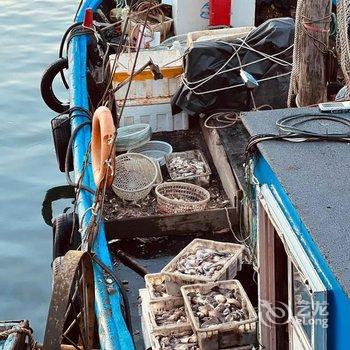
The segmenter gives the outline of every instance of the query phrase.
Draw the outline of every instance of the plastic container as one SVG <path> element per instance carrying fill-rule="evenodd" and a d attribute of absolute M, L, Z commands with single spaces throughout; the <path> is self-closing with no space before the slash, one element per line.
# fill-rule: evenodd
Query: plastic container
<path fill-rule="evenodd" d="M 155 162 L 155 163 L 157 167 L 157 177 L 155 183 L 154 182 L 153 187 L 155 187 L 162 183 L 163 183 L 163 178 L 161 168 L 158 162 Z"/>
<path fill-rule="evenodd" d="M 181 84 L 181 74 L 183 73 L 182 54 L 180 50 L 176 49 L 170 49 L 165 48 L 161 50 L 144 50 L 139 53 L 135 70 L 139 69 L 149 62 L 150 58 L 158 66 L 164 79 L 155 80 L 151 70 L 147 68 L 133 78 L 128 96 L 128 101 L 144 99 L 148 100 L 156 98 L 171 98 L 177 91 Z M 119 84 L 130 78 L 130 76 L 136 57 L 136 53 L 123 53 L 119 56 L 118 65 L 113 76 L 112 87 L 117 88 Z M 116 101 L 123 101 L 128 87 L 128 83 L 115 91 L 115 97 Z M 110 68 L 113 69 L 116 55 L 112 55 L 110 59 Z"/>
<path fill-rule="evenodd" d="M 149 316 L 148 307 L 150 300 L 149 294 L 147 289 L 139 289 L 138 307 L 138 311 L 141 321 L 141 328 L 144 345 L 145 350 L 146 349 L 150 349 L 152 348 L 151 341 L 151 336 L 150 321 Z"/>
<path fill-rule="evenodd" d="M 156 273 L 154 274 L 149 274 L 145 275 L 145 284 L 148 291 L 149 292 L 150 300 L 155 301 L 156 299 L 156 301 L 173 298 L 174 297 L 169 295 L 161 297 L 157 297 L 154 293 L 154 290 L 153 285 L 159 285 L 164 284 L 166 290 L 165 280 L 169 277 L 161 273 Z"/>
<path fill-rule="evenodd" d="M 205 185 L 209 184 L 211 172 L 209 165 L 203 154 L 200 150 L 191 150 L 183 152 L 174 152 L 169 155 L 165 156 L 165 161 L 169 175 L 173 181 L 188 181 L 192 180 L 198 185 Z M 204 172 L 199 175 L 185 175 L 177 174 L 175 169 L 174 171 L 171 166 L 171 162 L 177 158 L 181 161 L 181 160 L 185 161 L 196 160 L 204 164 Z"/>
<path fill-rule="evenodd" d="M 127 153 L 116 157 L 115 172 L 115 176 L 112 188 L 116 195 L 122 199 L 128 201 L 137 201 L 147 196 L 150 192 L 157 178 L 158 174 L 156 163 L 151 159 L 141 154 L 133 153 Z"/>
<path fill-rule="evenodd" d="M 229 281 L 225 281 L 213 283 L 182 286 L 181 291 L 183 296 L 187 314 L 193 329 L 197 336 L 199 345 L 201 350 L 217 350 L 234 346 L 256 344 L 256 325 L 258 318 L 256 313 L 244 289 L 238 280 L 231 280 Z M 242 300 L 243 305 L 247 310 L 250 317 L 246 320 L 237 322 L 233 321 L 228 323 L 210 326 L 205 328 L 200 328 L 198 320 L 194 315 L 191 306 L 190 301 L 187 295 L 191 292 L 208 293 L 214 287 L 216 287 L 239 290 Z"/>
<path fill-rule="evenodd" d="M 236 276 L 237 272 L 241 270 L 243 260 L 244 246 L 239 244 L 219 242 L 210 240 L 199 239 L 195 239 L 187 246 L 164 267 L 161 272 L 168 278 L 165 280 L 168 293 L 175 296 L 181 295 L 180 289 L 183 285 L 187 285 L 197 283 L 207 283 L 222 280 L 227 280 L 232 279 Z M 222 252 L 226 251 L 231 253 L 232 256 L 227 260 L 221 270 L 217 271 L 210 277 L 199 275 L 187 275 L 179 272 L 175 272 L 176 266 L 177 263 L 182 256 L 186 255 L 190 252 L 195 252 L 199 246 L 202 246 Z"/>
<path fill-rule="evenodd" d="M 165 164 L 165 156 L 169 155 L 171 154 L 173 150 L 172 146 L 168 143 L 161 141 L 150 141 L 145 144 L 139 147 L 131 149 L 129 152 L 135 153 L 139 153 L 147 156 L 153 159 L 158 162 L 160 166 L 166 165 Z"/>
<path fill-rule="evenodd" d="M 210 198 L 210 193 L 202 187 L 188 183 L 180 182 L 169 182 L 158 185 L 155 190 L 157 201 L 157 211 L 164 214 L 173 214 L 186 213 L 204 210 L 205 209 Z"/>
<path fill-rule="evenodd" d="M 125 126 L 140 123 L 146 123 L 150 125 L 153 132 L 160 132 L 165 131 L 167 132 L 179 130 L 187 130 L 189 127 L 188 113 L 182 112 L 173 116 L 171 106 L 171 100 L 170 96 L 165 98 L 145 98 L 132 100 L 128 100 L 121 119 L 120 122 L 120 126 Z M 117 101 L 117 106 L 121 107 L 123 101 Z"/>
<path fill-rule="evenodd" d="M 193 335 L 194 333 L 191 327 L 191 325 L 177 325 L 179 326 L 175 329 L 171 330 L 165 330 L 159 331 L 157 335 L 156 336 L 152 334 L 150 338 L 151 342 L 152 350 L 162 350 L 165 348 L 161 346 L 160 341 L 162 337 L 167 337 L 173 335 L 177 335 L 181 333 L 187 334 L 189 336 Z M 184 344 L 182 348 L 184 350 L 188 350 L 191 349 Z"/>
<path fill-rule="evenodd" d="M 162 350 L 162 349 L 159 343 L 159 337 L 166 336 L 173 334 L 178 334 L 184 332 L 193 333 L 191 326 L 189 322 L 185 324 L 181 323 L 171 328 L 164 328 L 156 330 L 152 329 L 151 323 L 150 312 L 150 296 L 147 289 L 140 289 L 139 292 L 140 298 L 139 309 L 139 313 L 141 317 L 141 321 L 142 333 L 144 341 L 144 349 Z M 183 299 L 182 302 L 183 305 Z"/>
<path fill-rule="evenodd" d="M 144 124 L 136 124 L 128 126 L 120 127 L 117 130 L 116 146 L 117 152 L 123 152 L 136 147 L 139 147 L 148 142 L 151 139 L 152 133 L 151 125 L 143 123 Z"/>
<path fill-rule="evenodd" d="M 156 314 L 162 314 L 166 311 L 172 310 L 172 309 L 180 307 L 184 307 L 184 301 L 182 297 L 174 297 L 168 298 L 163 300 L 161 299 L 154 301 L 150 301 L 149 306 L 148 304 L 149 310 L 151 329 L 151 334 L 158 335 L 160 331 L 165 330 L 170 331 L 178 329 L 179 325 L 184 326 L 190 326 L 190 322 L 187 318 L 187 313 L 186 316 L 186 322 L 176 323 L 165 325 L 157 325 L 155 318 Z"/>
<path fill-rule="evenodd" d="M 210 26 L 230 26 L 231 14 L 231 0 L 210 0 Z"/>

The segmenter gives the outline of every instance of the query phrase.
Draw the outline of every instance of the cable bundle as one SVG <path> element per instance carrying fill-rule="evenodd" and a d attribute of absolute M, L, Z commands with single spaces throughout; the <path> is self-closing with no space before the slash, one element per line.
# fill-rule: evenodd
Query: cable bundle
<path fill-rule="evenodd" d="M 250 153 L 253 147 L 262 141 L 273 140 L 279 140 L 293 142 L 327 141 L 332 142 L 339 142 L 350 143 L 350 120 L 341 116 L 329 114 L 316 114 L 298 114 L 282 118 L 276 122 L 276 126 L 280 129 L 280 134 L 261 134 L 251 137 L 246 148 L 246 153 Z M 347 128 L 348 132 L 328 132 L 324 133 L 315 131 L 309 131 L 301 126 L 316 121 L 330 121 Z"/>

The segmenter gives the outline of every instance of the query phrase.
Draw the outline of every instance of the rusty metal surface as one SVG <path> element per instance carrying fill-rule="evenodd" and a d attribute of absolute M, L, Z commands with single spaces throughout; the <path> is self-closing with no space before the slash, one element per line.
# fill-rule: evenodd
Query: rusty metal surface
<path fill-rule="evenodd" d="M 63 339 L 63 334 L 65 330 L 67 316 L 67 309 L 72 299 L 72 295 L 74 292 L 76 283 L 78 277 L 80 280 L 79 269 L 82 269 L 83 292 L 87 303 L 84 306 L 87 319 L 84 318 L 85 323 L 84 327 L 86 332 L 87 348 L 92 350 L 93 344 L 94 322 L 94 286 L 93 271 L 91 259 L 88 253 L 80 251 L 69 251 L 62 260 L 58 271 L 54 276 L 54 282 L 44 338 L 43 350 L 60 350 Z"/>

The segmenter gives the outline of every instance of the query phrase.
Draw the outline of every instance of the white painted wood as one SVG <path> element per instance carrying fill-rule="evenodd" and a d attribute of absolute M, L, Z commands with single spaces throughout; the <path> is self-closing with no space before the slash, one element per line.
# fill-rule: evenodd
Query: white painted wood
<path fill-rule="evenodd" d="M 186 34 L 190 32 L 195 31 L 204 30 L 208 28 L 209 22 L 209 0 L 173 0 L 172 12 L 174 21 L 175 34 L 178 35 Z"/>
<path fill-rule="evenodd" d="M 240 189 L 238 185 L 237 181 L 231 167 L 225 150 L 221 142 L 220 137 L 217 130 L 213 129 L 209 129 L 204 126 L 203 120 L 201 120 L 200 123 L 203 135 L 213 160 L 214 164 L 216 168 L 225 191 L 229 198 L 230 202 L 233 207 L 237 208 L 238 205 L 237 200 L 239 195 Z"/>
<path fill-rule="evenodd" d="M 255 26 L 255 14 L 256 0 L 231 0 L 231 26 L 233 27 Z"/>

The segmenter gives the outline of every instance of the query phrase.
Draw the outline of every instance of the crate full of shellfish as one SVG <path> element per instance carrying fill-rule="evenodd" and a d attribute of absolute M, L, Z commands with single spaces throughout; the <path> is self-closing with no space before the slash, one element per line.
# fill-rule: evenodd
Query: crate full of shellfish
<path fill-rule="evenodd" d="M 168 293 L 166 285 L 166 281 L 168 278 L 167 276 L 161 273 L 155 273 L 153 274 L 149 274 L 145 275 L 145 284 L 149 294 L 150 300 L 154 301 L 170 299 L 174 297 L 172 296 Z"/>
<path fill-rule="evenodd" d="M 195 183 L 200 186 L 204 186 L 209 184 L 210 179 L 210 175 L 212 174 L 210 167 L 203 153 L 198 149 L 194 150 L 190 150 L 182 152 L 174 152 L 166 156 L 165 155 L 165 160 L 167 169 L 170 176 L 173 181 L 190 181 Z"/>
<path fill-rule="evenodd" d="M 167 329 L 159 331 L 156 335 L 152 334 L 150 338 L 150 342 L 152 346 L 152 350 L 198 350 L 200 349 L 198 345 L 197 338 L 192 329 L 190 325 L 179 325 L 176 330 L 171 330 Z"/>
<path fill-rule="evenodd" d="M 182 297 L 173 297 L 168 299 L 154 301 L 150 301 L 148 305 L 148 310 L 150 322 L 151 334 L 156 335 L 164 330 L 175 331 L 179 329 L 179 326 L 191 326 L 184 306 L 184 301 Z"/>
<path fill-rule="evenodd" d="M 165 283 L 167 291 L 170 295 L 178 296 L 182 295 L 180 289 L 182 285 L 213 282 L 221 280 L 229 280 L 234 278 L 239 270 L 241 270 L 244 250 L 244 246 L 239 244 L 227 243 L 201 239 L 195 239 L 162 269 L 162 274 L 166 276 Z"/>
<path fill-rule="evenodd" d="M 216 350 L 231 347 L 256 344 L 256 330 L 258 318 L 256 313 L 244 289 L 238 280 L 232 280 L 212 283 L 184 286 L 180 289 L 184 298 L 185 308 L 193 329 L 197 337 L 198 343 L 201 350 Z"/>

